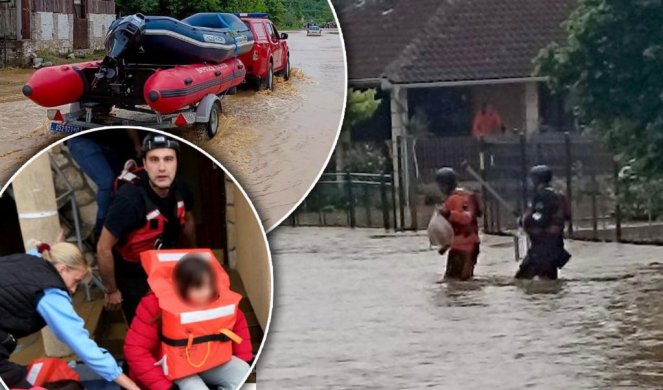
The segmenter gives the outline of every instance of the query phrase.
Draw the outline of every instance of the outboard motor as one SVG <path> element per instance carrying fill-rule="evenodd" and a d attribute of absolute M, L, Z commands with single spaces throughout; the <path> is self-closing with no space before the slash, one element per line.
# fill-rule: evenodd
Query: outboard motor
<path fill-rule="evenodd" d="M 118 62 L 128 50 L 135 50 L 140 47 L 145 26 L 145 16 L 139 13 L 113 21 L 111 25 L 105 39 L 104 43 L 107 54 L 102 62 L 99 71 L 95 74 L 95 78 L 92 84 L 93 89 L 97 86 L 98 82 L 104 79 L 113 79 L 118 73 L 117 68 Z"/>

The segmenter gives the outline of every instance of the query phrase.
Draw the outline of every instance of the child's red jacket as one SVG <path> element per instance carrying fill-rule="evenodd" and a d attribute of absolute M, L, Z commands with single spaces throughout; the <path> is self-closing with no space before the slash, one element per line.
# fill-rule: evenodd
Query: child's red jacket
<path fill-rule="evenodd" d="M 161 367 L 154 364 L 161 358 L 160 349 L 159 330 L 160 324 L 156 319 L 161 313 L 156 295 L 150 292 L 141 301 L 136 311 L 136 315 L 131 324 L 126 337 L 124 347 L 124 355 L 129 367 L 129 376 L 142 388 L 153 390 L 169 390 L 172 386 L 172 382 L 166 378 Z M 236 322 L 232 331 L 243 339 L 242 343 L 238 344 L 233 343 L 233 355 L 248 362 L 253 359 L 251 339 L 245 316 L 238 308 Z"/>

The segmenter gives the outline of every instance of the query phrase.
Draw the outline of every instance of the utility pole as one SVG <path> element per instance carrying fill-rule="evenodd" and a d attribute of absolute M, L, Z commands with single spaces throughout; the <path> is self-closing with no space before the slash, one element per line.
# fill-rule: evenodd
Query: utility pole
<path fill-rule="evenodd" d="M 29 163 L 12 182 L 24 245 L 28 249 L 28 243 L 33 239 L 49 242 L 57 237 L 61 229 L 52 173 L 48 154 L 44 153 Z M 71 350 L 57 339 L 46 326 L 42 331 L 42 337 L 44 345 L 44 350 L 47 356 L 56 357 L 62 357 L 72 354 Z"/>

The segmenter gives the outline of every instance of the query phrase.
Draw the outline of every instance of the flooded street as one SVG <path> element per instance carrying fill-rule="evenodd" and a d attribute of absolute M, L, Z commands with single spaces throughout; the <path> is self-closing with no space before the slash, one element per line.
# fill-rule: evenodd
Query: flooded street
<path fill-rule="evenodd" d="M 275 77 L 275 90 L 257 92 L 246 89 L 223 99 L 223 113 L 218 135 L 208 142 L 190 130 L 175 130 L 174 132 L 198 144 L 223 163 L 242 185 L 252 199 L 261 216 L 265 227 L 272 227 L 285 216 L 307 191 L 325 164 L 335 141 L 342 114 L 346 84 L 341 36 L 326 31 L 321 37 L 307 37 L 304 31 L 289 32 L 288 44 L 291 52 L 292 78 L 286 83 L 281 77 Z M 4 184 L 18 167 L 40 149 L 60 137 L 47 131 L 46 109 L 22 97 L 19 90 L 32 71 L 28 69 L 0 75 L 0 99 L 0 186 Z M 116 110 L 121 115 L 143 120 L 143 116 Z"/>
<path fill-rule="evenodd" d="M 517 285 L 512 280 L 516 265 L 510 238 L 485 236 L 476 272 L 477 281 L 435 284 L 443 269 L 443 259 L 428 247 L 428 238 L 420 234 L 385 234 L 383 230 L 355 230 L 340 228 L 278 228 L 270 237 L 274 257 L 276 292 L 273 320 L 264 358 L 260 360 L 260 388 L 270 389 L 289 388 L 321 389 L 326 388 L 387 388 L 410 389 L 431 387 L 453 389 L 590 389 L 605 388 L 628 389 L 663 388 L 663 263 L 663 247 L 654 247 L 569 241 L 568 248 L 574 257 L 562 272 L 560 282 L 529 282 Z"/>
<path fill-rule="evenodd" d="M 288 44 L 290 48 L 293 75 L 288 83 L 276 77 L 275 91 L 243 91 L 224 100 L 224 113 L 218 136 L 213 139 L 199 144 L 229 169 L 242 185 L 256 206 L 266 228 L 274 227 L 302 198 L 324 166 L 335 142 L 343 110 L 345 86 L 344 60 L 340 36 L 326 32 L 320 37 L 307 37 L 304 31 L 289 32 Z"/>

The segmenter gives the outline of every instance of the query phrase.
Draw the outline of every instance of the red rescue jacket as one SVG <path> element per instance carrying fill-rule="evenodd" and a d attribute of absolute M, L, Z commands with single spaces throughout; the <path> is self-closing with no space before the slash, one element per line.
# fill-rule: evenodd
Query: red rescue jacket
<path fill-rule="evenodd" d="M 158 319 L 160 313 L 159 302 L 155 294 L 149 293 L 141 301 L 136 311 L 136 315 L 131 324 L 126 337 L 123 352 L 129 367 L 129 375 L 141 388 L 153 390 L 169 390 L 172 386 L 172 382 L 167 379 L 160 365 L 155 365 L 162 355 L 160 348 L 159 329 L 160 325 Z M 251 339 L 246 319 L 242 311 L 238 309 L 235 326 L 232 331 L 242 338 L 242 343 L 238 344 L 233 343 L 233 355 L 249 363 L 253 358 Z"/>
<path fill-rule="evenodd" d="M 145 189 L 141 187 L 139 187 L 145 206 L 146 214 L 146 223 L 140 228 L 130 232 L 126 237 L 122 244 L 115 247 L 124 260 L 131 262 L 139 262 L 141 252 L 158 248 L 157 242 L 163 233 L 165 226 L 168 222 L 168 219 L 162 215 L 157 206 L 149 197 Z M 137 168 L 130 171 L 125 168 L 121 175 L 115 180 L 115 192 L 122 185 L 135 185 L 140 180 L 140 174 L 144 168 Z M 184 227 L 186 220 L 185 214 L 186 214 L 185 204 L 181 196 L 177 193 L 175 193 L 177 204 L 176 216 L 178 219 L 181 227 Z"/>
<path fill-rule="evenodd" d="M 481 207 L 476 195 L 474 193 L 461 189 L 457 189 L 447 197 L 443 208 L 447 211 L 445 216 L 452 226 L 454 233 L 454 237 L 451 248 L 457 250 L 468 252 L 474 251 L 475 246 L 480 243 L 479 236 L 478 219 L 482 214 Z"/>

